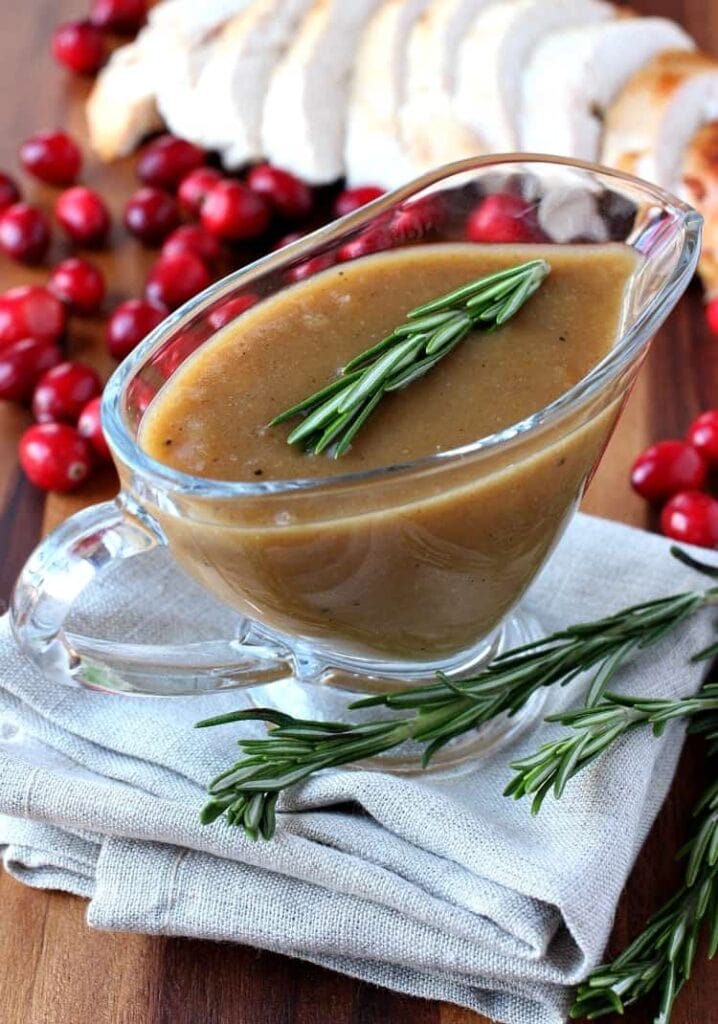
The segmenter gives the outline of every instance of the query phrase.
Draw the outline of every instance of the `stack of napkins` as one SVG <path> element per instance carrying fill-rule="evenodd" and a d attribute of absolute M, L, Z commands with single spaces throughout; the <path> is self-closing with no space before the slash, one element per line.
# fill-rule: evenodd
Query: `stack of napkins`
<path fill-rule="evenodd" d="M 535 723 L 495 752 L 454 771 L 402 776 L 337 769 L 310 779 L 282 800 L 276 839 L 253 844 L 221 820 L 206 828 L 197 821 L 207 781 L 237 758 L 238 725 L 193 732 L 196 720 L 250 704 L 247 692 L 233 691 L 192 699 L 115 697 L 54 685 L 38 674 L 18 652 L 5 619 L 0 626 L 0 843 L 6 869 L 29 885 L 66 890 L 89 898 L 88 923 L 98 928 L 232 940 L 297 956 L 402 992 L 458 1003 L 510 1024 L 559 1024 L 565 1019 L 574 987 L 601 959 L 624 882 L 669 787 L 681 747 L 682 726 L 673 723 L 660 740 L 638 730 L 571 781 L 560 803 L 548 796 L 539 817 L 531 818 L 528 801 L 513 802 L 500 795 L 510 776 L 508 764 L 563 731 L 561 726 Z M 671 558 L 662 538 L 580 515 L 528 596 L 547 632 L 651 598 L 704 587 L 703 579 Z M 161 550 L 126 563 L 87 594 L 80 615 L 85 632 L 140 642 L 227 637 L 233 616 L 183 577 Z M 701 671 L 688 658 L 709 642 L 714 623 L 704 611 L 657 647 L 634 661 L 611 685 L 625 692 L 675 698 L 697 690 Z M 547 696 L 546 713 L 581 701 L 581 682 Z"/>

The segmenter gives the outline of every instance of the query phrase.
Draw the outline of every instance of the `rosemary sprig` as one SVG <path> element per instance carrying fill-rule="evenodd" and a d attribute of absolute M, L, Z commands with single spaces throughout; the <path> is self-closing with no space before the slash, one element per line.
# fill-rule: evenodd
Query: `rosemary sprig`
<path fill-rule="evenodd" d="M 680 854 L 688 859 L 684 880 L 676 893 L 651 917 L 642 933 L 612 962 L 598 967 L 579 988 L 570 1017 L 595 1019 L 608 1014 L 623 1013 L 625 1009 L 655 991 L 659 996 L 659 1008 L 654 1024 L 669 1024 L 676 998 L 690 977 L 701 933 L 705 925 L 708 937 L 708 957 L 712 958 L 718 950 L 718 780 L 706 791 L 693 812 L 699 823 L 693 837 Z M 718 738 L 718 716 L 712 713 L 703 724 L 698 719 L 699 731 L 708 731 Z"/>
<path fill-rule="evenodd" d="M 273 724 L 266 738 L 238 740 L 244 757 L 212 781 L 209 787 L 210 798 L 201 815 L 206 824 L 225 814 L 228 823 L 241 826 L 250 838 L 269 838 L 274 834 L 276 801 L 279 793 L 320 770 L 377 756 L 410 740 L 424 744 L 423 765 L 451 740 L 474 729 L 502 713 L 515 714 L 538 689 L 553 685 L 566 685 L 583 673 L 596 668 L 589 687 L 589 701 L 597 703 L 611 678 L 631 654 L 652 645 L 702 607 L 718 603 L 718 586 L 703 592 L 689 592 L 638 604 L 595 622 L 579 624 L 501 655 L 475 677 L 456 682 L 440 674 L 435 683 L 399 692 L 378 695 L 358 701 L 352 707 L 363 708 L 380 705 L 409 715 L 359 724 L 300 720 L 270 709 L 254 709 L 235 712 L 198 723 L 198 727 L 259 720 Z"/>
<path fill-rule="evenodd" d="M 563 685 L 596 666 L 585 707 L 551 717 L 574 729 L 574 734 L 542 747 L 537 754 L 512 764 L 517 774 L 507 790 L 508 795 L 534 794 L 534 813 L 551 787 L 559 798 L 569 779 L 633 728 L 650 726 L 658 736 L 670 719 L 693 718 L 688 731 L 705 735 L 712 758 L 718 757 L 718 683 L 708 683 L 698 695 L 674 701 L 623 697 L 606 691 L 607 684 L 629 655 L 653 645 L 699 609 L 718 603 L 718 586 L 701 593 L 691 592 L 636 605 L 596 622 L 580 624 L 502 655 L 476 677 L 456 683 L 440 675 L 436 683 L 400 693 L 380 695 L 357 702 L 354 707 L 384 706 L 414 713 L 405 717 L 354 724 L 299 720 L 271 709 L 243 711 L 198 723 L 199 727 L 259 719 L 274 724 L 266 739 L 238 741 L 246 756 L 210 784 L 211 798 L 201 814 L 205 824 L 224 814 L 230 824 L 242 826 L 249 837 L 270 839 L 276 828 L 276 804 L 280 792 L 319 770 L 379 754 L 411 739 L 425 744 L 424 764 L 447 742 L 502 712 L 515 713 L 540 686 Z M 656 1024 L 669 1024 L 676 997 L 690 977 L 702 929 L 707 928 L 709 958 L 718 951 L 718 782 L 712 783 L 693 812 L 700 822 L 693 837 L 680 854 L 688 859 L 683 885 L 649 921 L 645 929 L 614 962 L 601 966 L 579 987 L 571 1017 L 592 1019 L 620 1012 L 655 991 L 661 999 Z M 718 578 L 718 570 L 674 548 L 672 555 L 707 576 Z M 693 657 L 698 662 L 718 653 L 715 644 Z"/>
<path fill-rule="evenodd" d="M 406 322 L 376 344 L 351 360 L 342 370 L 338 379 L 276 416 L 269 425 L 274 426 L 299 416 L 303 420 L 288 436 L 288 444 L 303 443 L 308 452 L 320 454 L 330 449 L 336 459 L 344 454 L 361 428 L 386 394 L 402 389 L 425 375 L 473 330 L 495 331 L 515 315 L 540 286 L 551 270 L 546 260 L 534 260 L 486 276 L 412 310 L 407 315 Z"/>
<path fill-rule="evenodd" d="M 531 813 L 537 815 L 546 796 L 552 789 L 557 800 L 562 796 L 568 782 L 572 778 L 629 732 L 639 727 L 651 726 L 655 736 L 660 736 L 670 720 L 692 717 L 718 711 L 718 684 L 707 684 L 696 696 L 673 700 L 636 698 L 607 693 L 601 703 L 549 716 L 546 721 L 559 722 L 574 729 L 573 733 L 554 741 L 542 745 L 536 753 L 511 763 L 515 774 L 503 794 L 519 799 L 526 795 L 533 796 Z"/>

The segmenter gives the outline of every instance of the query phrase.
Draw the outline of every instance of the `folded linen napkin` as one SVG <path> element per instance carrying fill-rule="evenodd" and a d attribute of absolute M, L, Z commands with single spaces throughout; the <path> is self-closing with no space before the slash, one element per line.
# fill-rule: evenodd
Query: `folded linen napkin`
<path fill-rule="evenodd" d="M 600 960 L 623 884 L 671 782 L 683 738 L 680 724 L 672 724 L 659 741 L 640 730 L 572 781 L 560 803 L 548 797 L 538 818 L 531 818 L 528 803 L 503 799 L 509 760 L 527 754 L 562 728 L 541 723 L 462 771 L 413 776 L 340 769 L 310 779 L 285 799 L 276 839 L 253 844 L 221 821 L 205 828 L 197 822 L 207 780 L 235 759 L 237 726 L 193 732 L 193 722 L 248 703 L 242 690 L 184 699 L 114 697 L 54 685 L 35 672 L 18 652 L 5 620 L 0 623 L 0 846 L 6 870 L 29 885 L 66 890 L 89 898 L 88 923 L 99 928 L 232 940 L 286 953 L 404 992 L 463 1005 L 507 1024 L 558 1024 L 565 1019 L 573 986 Z M 528 597 L 547 632 L 658 596 L 704 586 L 700 577 L 670 558 L 664 540 L 620 525 L 579 515 Z M 227 637 L 233 616 L 182 576 L 162 551 L 128 561 L 88 592 L 80 613 L 86 632 L 141 641 Z M 706 611 L 623 671 L 613 688 L 662 696 L 681 696 L 698 688 L 701 675 L 688 656 L 708 643 L 713 623 Z M 551 696 L 545 712 L 577 702 L 580 683 Z"/>

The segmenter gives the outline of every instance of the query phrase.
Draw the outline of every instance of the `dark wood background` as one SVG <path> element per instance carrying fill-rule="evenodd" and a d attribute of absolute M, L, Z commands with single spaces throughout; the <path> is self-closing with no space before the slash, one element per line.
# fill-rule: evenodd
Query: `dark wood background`
<path fill-rule="evenodd" d="M 483 1018 L 457 1008 L 403 997 L 297 961 L 240 947 L 188 940 L 90 932 L 84 922 L 84 901 L 69 896 L 26 889 L 0 873 L 0 1019 L 6 1024 L 486 1024 Z M 633 456 L 649 441 L 681 434 L 695 414 L 718 403 L 718 339 L 709 337 L 703 322 L 700 290 L 695 285 L 656 342 L 586 502 L 588 511 L 647 527 L 653 526 L 647 507 L 630 493 L 626 477 Z M 0 167 L 15 172 L 17 144 L 31 132 L 64 126 L 83 136 L 82 102 L 88 84 L 60 73 L 49 56 L 49 37 L 56 21 L 83 15 L 87 5 L 80 0 L 4 0 L 0 22 Z M 16 575 L 40 536 L 78 508 L 112 495 L 116 483 L 109 469 L 72 497 L 42 496 L 25 481 L 17 464 L 15 442 L 30 418 L 23 410 L 0 404 L 0 599 L 7 600 Z M 680 873 L 672 858 L 689 824 L 689 809 L 702 783 L 699 749 L 689 744 L 671 795 L 636 865 L 619 907 L 611 947 L 617 951 L 640 929 L 648 914 L 669 894 Z M 98 257 L 111 282 L 108 305 L 139 292 L 151 257 L 115 227 L 112 250 Z M 718 4 L 701 0 L 635 0 L 641 13 L 669 15 L 679 20 L 705 48 L 718 54 Z M 681 996 L 673 1024 L 696 1024 L 717 1019 L 718 973 L 701 959 L 688 989 Z M 117 217 L 134 183 L 131 160 L 107 167 L 90 164 L 82 177 L 103 192 Z M 73 320 L 69 343 L 71 354 L 93 363 L 105 375 L 112 368 L 102 343 L 102 319 Z M 0 260 L 0 290 L 30 280 L 44 282 L 46 270 L 28 271 Z M 49 207 L 55 192 L 25 182 L 27 194 Z M 639 1007 L 626 1015 L 627 1024 L 651 1024 L 652 1012 Z M 56 244 L 52 258 L 62 255 L 62 243 Z"/>

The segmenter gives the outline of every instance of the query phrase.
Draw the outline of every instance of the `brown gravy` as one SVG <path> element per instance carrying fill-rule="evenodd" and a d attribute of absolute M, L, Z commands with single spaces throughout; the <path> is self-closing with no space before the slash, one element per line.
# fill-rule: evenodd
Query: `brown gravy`
<path fill-rule="evenodd" d="M 305 455 L 300 447 L 286 445 L 290 426 L 265 427 L 274 415 L 331 381 L 342 365 L 402 322 L 408 309 L 483 275 L 536 256 L 536 247 L 484 247 L 456 244 L 399 250 L 340 265 L 259 305 L 213 338 L 173 377 L 143 421 L 141 444 L 157 460 L 191 474 L 225 480 L 290 479 L 360 471 L 402 462 L 463 445 L 525 418 L 568 390 L 608 352 L 616 335 L 626 279 L 636 264 L 632 250 L 624 246 L 547 247 L 539 252 L 550 260 L 553 272 L 515 318 L 494 334 L 473 334 L 425 378 L 384 399 L 347 454 L 339 460 Z"/>
<path fill-rule="evenodd" d="M 635 254 L 624 245 L 483 247 L 458 244 L 414 248 L 370 257 L 335 268 L 264 301 L 213 337 L 174 374 L 148 409 L 141 426 L 140 444 L 154 459 L 190 474 L 219 480 L 261 482 L 336 475 L 402 463 L 471 442 L 529 416 L 566 392 L 607 354 L 620 332 L 627 284 L 638 263 Z M 155 511 L 176 557 L 192 575 L 228 603 L 273 629 L 323 645 L 333 652 L 398 661 L 432 663 L 468 650 L 492 629 L 526 589 L 568 519 L 607 440 L 621 405 L 619 393 L 589 404 L 542 431 L 532 431 L 495 452 L 456 460 L 428 472 L 390 475 L 378 481 L 316 490 L 224 499 L 186 498 L 177 512 Z M 289 426 L 267 427 L 272 416 L 327 383 L 340 366 L 402 322 L 409 309 L 485 273 L 535 257 L 548 258 L 553 272 L 512 322 L 493 335 L 471 335 L 424 379 L 385 400 L 342 459 L 306 455 L 286 442 Z"/>

